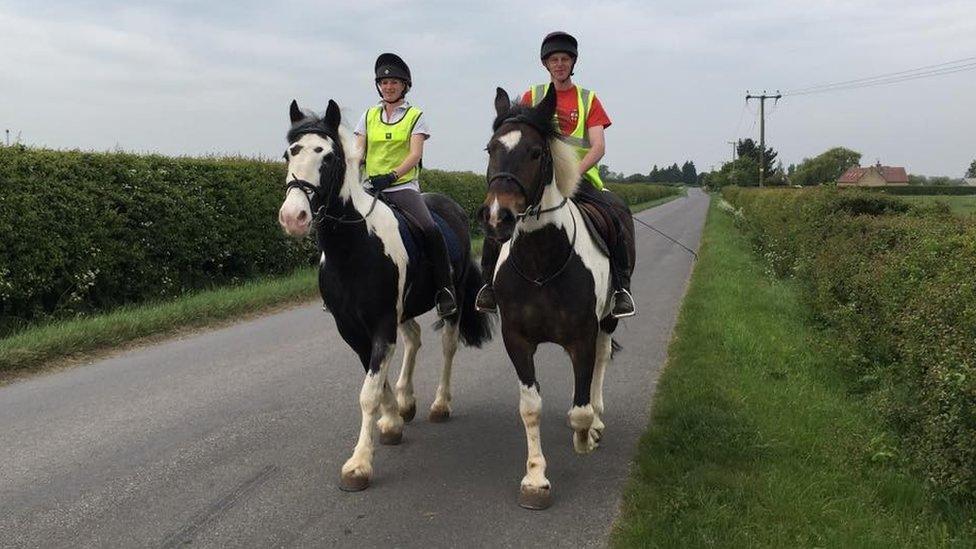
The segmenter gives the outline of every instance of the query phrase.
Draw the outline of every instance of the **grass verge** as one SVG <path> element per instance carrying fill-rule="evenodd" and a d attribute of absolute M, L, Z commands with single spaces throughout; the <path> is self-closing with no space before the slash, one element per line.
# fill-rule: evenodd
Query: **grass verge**
<path fill-rule="evenodd" d="M 317 295 L 316 272 L 315 268 L 305 268 L 287 276 L 254 281 L 235 287 L 204 291 L 170 301 L 123 308 L 110 313 L 68 321 L 54 323 L 23 331 L 0 341 L 0 382 L 53 360 L 76 358 L 80 355 L 89 355 L 145 338 L 171 335 L 183 329 L 207 326 L 245 315 L 264 311 L 272 307 L 308 300 Z"/>
<path fill-rule="evenodd" d="M 962 217 L 968 217 L 976 214 L 976 196 L 958 196 L 940 195 L 936 196 L 924 195 L 915 196 L 911 195 L 898 196 L 907 201 L 919 204 L 929 204 L 942 203 L 946 204 L 953 213 Z"/>
<path fill-rule="evenodd" d="M 91 357 L 127 345 L 162 339 L 188 329 L 207 327 L 311 299 L 317 296 L 315 268 L 301 269 L 290 276 L 258 280 L 235 287 L 200 292 L 169 301 L 124 308 L 109 313 L 62 322 L 56 322 L 25 330 L 0 341 L 0 384 L 44 367 Z M 683 196 L 680 194 L 632 206 L 634 213 Z M 480 234 L 472 238 L 472 254 L 480 257 L 484 239 Z"/>
<path fill-rule="evenodd" d="M 687 190 L 684 186 L 680 188 L 680 193 L 664 197 L 654 200 L 633 205 L 630 209 L 632 213 L 638 213 L 647 209 L 649 209 L 679 198 L 683 198 L 687 196 Z"/>
<path fill-rule="evenodd" d="M 923 482 L 908 472 L 897 459 L 897 449 L 874 412 L 853 393 L 850 382 L 838 367 L 838 350 L 829 333 L 813 322 L 793 283 L 770 279 L 749 248 L 748 242 L 713 202 L 703 237 L 700 255 L 669 350 L 669 361 L 658 386 L 649 429 L 641 440 L 632 480 L 625 493 L 622 514 L 614 528 L 612 543 L 620 547 L 973 547 L 976 542 L 973 509 L 931 500 Z"/>

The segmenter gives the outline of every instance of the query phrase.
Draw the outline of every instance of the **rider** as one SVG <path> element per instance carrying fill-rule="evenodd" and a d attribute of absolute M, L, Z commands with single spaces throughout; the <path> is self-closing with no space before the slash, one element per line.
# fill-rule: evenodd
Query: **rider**
<path fill-rule="evenodd" d="M 357 144 L 365 153 L 365 163 L 368 180 L 375 192 L 382 192 L 385 199 L 395 205 L 422 229 L 426 254 L 433 266 L 433 276 L 438 290 L 435 296 L 436 312 L 441 317 L 452 315 L 458 310 L 452 280 L 450 261 L 444 239 L 429 211 L 420 191 L 419 178 L 424 142 L 431 135 L 422 111 L 404 99 L 412 84 L 409 66 L 394 53 L 382 53 L 375 62 L 375 84 L 381 100 L 363 114 L 354 130 Z"/>
<path fill-rule="evenodd" d="M 550 74 L 551 83 L 535 85 L 523 95 L 521 102 L 526 105 L 536 105 L 544 98 L 550 85 L 555 86 L 557 93 L 556 115 L 562 139 L 575 148 L 580 159 L 580 175 L 582 180 L 577 192 L 577 198 L 615 207 L 602 193 L 607 192 L 599 175 L 597 164 L 605 152 L 604 130 L 612 123 L 594 92 L 576 86 L 571 79 L 577 58 L 577 40 L 567 33 L 557 31 L 547 35 L 542 42 L 541 51 L 542 64 Z M 630 284 L 629 260 L 624 238 L 617 238 L 617 246 L 610 250 L 611 275 L 614 292 L 611 314 L 615 319 L 636 315 L 635 304 L 629 290 Z M 485 239 L 482 263 L 487 283 L 477 295 L 476 306 L 482 312 L 495 312 L 497 307 L 491 283 L 500 246 L 491 239 Z"/>

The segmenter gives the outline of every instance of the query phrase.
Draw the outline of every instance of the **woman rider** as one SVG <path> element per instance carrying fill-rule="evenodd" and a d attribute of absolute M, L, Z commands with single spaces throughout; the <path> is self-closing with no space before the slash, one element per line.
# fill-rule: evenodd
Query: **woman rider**
<path fill-rule="evenodd" d="M 533 86 L 521 99 L 522 104 L 533 106 L 539 103 L 545 96 L 549 86 L 555 86 L 557 94 L 556 116 L 561 139 L 575 148 L 580 159 L 580 171 L 581 183 L 575 196 L 576 200 L 594 202 L 606 209 L 618 209 L 626 207 L 605 189 L 596 166 L 605 153 L 604 129 L 612 124 L 595 93 L 577 86 L 571 79 L 577 58 L 577 40 L 567 33 L 557 31 L 547 35 L 542 42 L 540 55 L 542 63 L 550 76 L 550 83 Z M 617 237 L 617 244 L 610 249 L 611 282 L 614 290 L 611 314 L 615 319 L 636 315 L 634 300 L 630 292 L 630 261 L 625 240 Z M 477 310 L 484 312 L 496 312 L 497 308 L 491 283 L 500 246 L 491 239 L 485 239 L 482 264 L 487 283 L 479 292 L 476 302 Z M 618 234 L 624 233 L 618 225 Z"/>
<path fill-rule="evenodd" d="M 375 84 L 381 100 L 362 115 L 355 129 L 357 144 L 365 153 L 366 174 L 375 192 L 382 192 L 385 199 L 396 206 L 422 229 L 425 251 L 433 266 L 434 281 L 438 289 L 435 299 L 437 314 L 442 318 L 458 311 L 452 281 L 450 262 L 445 242 L 420 193 L 419 176 L 424 143 L 430 135 L 428 126 L 421 110 L 405 101 L 405 96 L 412 84 L 410 69 L 400 57 L 392 53 L 383 53 L 377 59 L 375 65 Z"/>

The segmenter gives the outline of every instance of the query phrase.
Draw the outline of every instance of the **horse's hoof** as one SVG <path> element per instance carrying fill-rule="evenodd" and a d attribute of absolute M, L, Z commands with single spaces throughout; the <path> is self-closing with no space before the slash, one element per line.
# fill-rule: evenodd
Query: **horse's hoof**
<path fill-rule="evenodd" d="M 402 408 L 398 411 L 400 415 L 405 422 L 409 422 L 413 420 L 416 414 L 416 404 L 414 403 L 408 408 Z"/>
<path fill-rule="evenodd" d="M 590 428 L 590 435 L 593 441 L 597 443 L 601 442 L 603 431 L 602 429 L 596 429 Z"/>
<path fill-rule="evenodd" d="M 356 492 L 364 490 L 369 486 L 370 482 L 368 477 L 349 474 L 350 475 L 342 474 L 340 478 L 339 486 L 340 490 L 347 492 Z"/>
<path fill-rule="evenodd" d="M 518 503 L 522 508 L 533 510 L 543 510 L 549 508 L 552 502 L 551 487 L 538 488 L 527 486 L 521 486 Z"/>
<path fill-rule="evenodd" d="M 428 418 L 429 421 L 433 423 L 442 423 L 447 422 L 450 418 L 450 410 L 445 410 L 435 409 L 430 411 Z"/>
<path fill-rule="evenodd" d="M 385 445 L 397 445 L 401 443 L 403 438 L 402 431 L 388 433 L 380 432 L 379 440 L 380 444 Z"/>

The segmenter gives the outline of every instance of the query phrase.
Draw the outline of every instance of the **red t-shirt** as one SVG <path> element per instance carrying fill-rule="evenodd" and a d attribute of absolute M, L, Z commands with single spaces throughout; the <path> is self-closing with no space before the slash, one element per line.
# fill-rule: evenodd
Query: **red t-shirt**
<path fill-rule="evenodd" d="M 576 127 L 580 113 L 578 111 L 577 88 L 575 87 L 565 90 L 557 90 L 557 99 L 556 112 L 561 132 L 565 135 L 571 134 Z M 586 128 L 601 126 L 605 128 L 610 126 L 611 122 L 598 97 L 595 96 L 585 124 Z M 531 89 L 522 96 L 521 103 L 525 105 L 532 105 Z"/>

